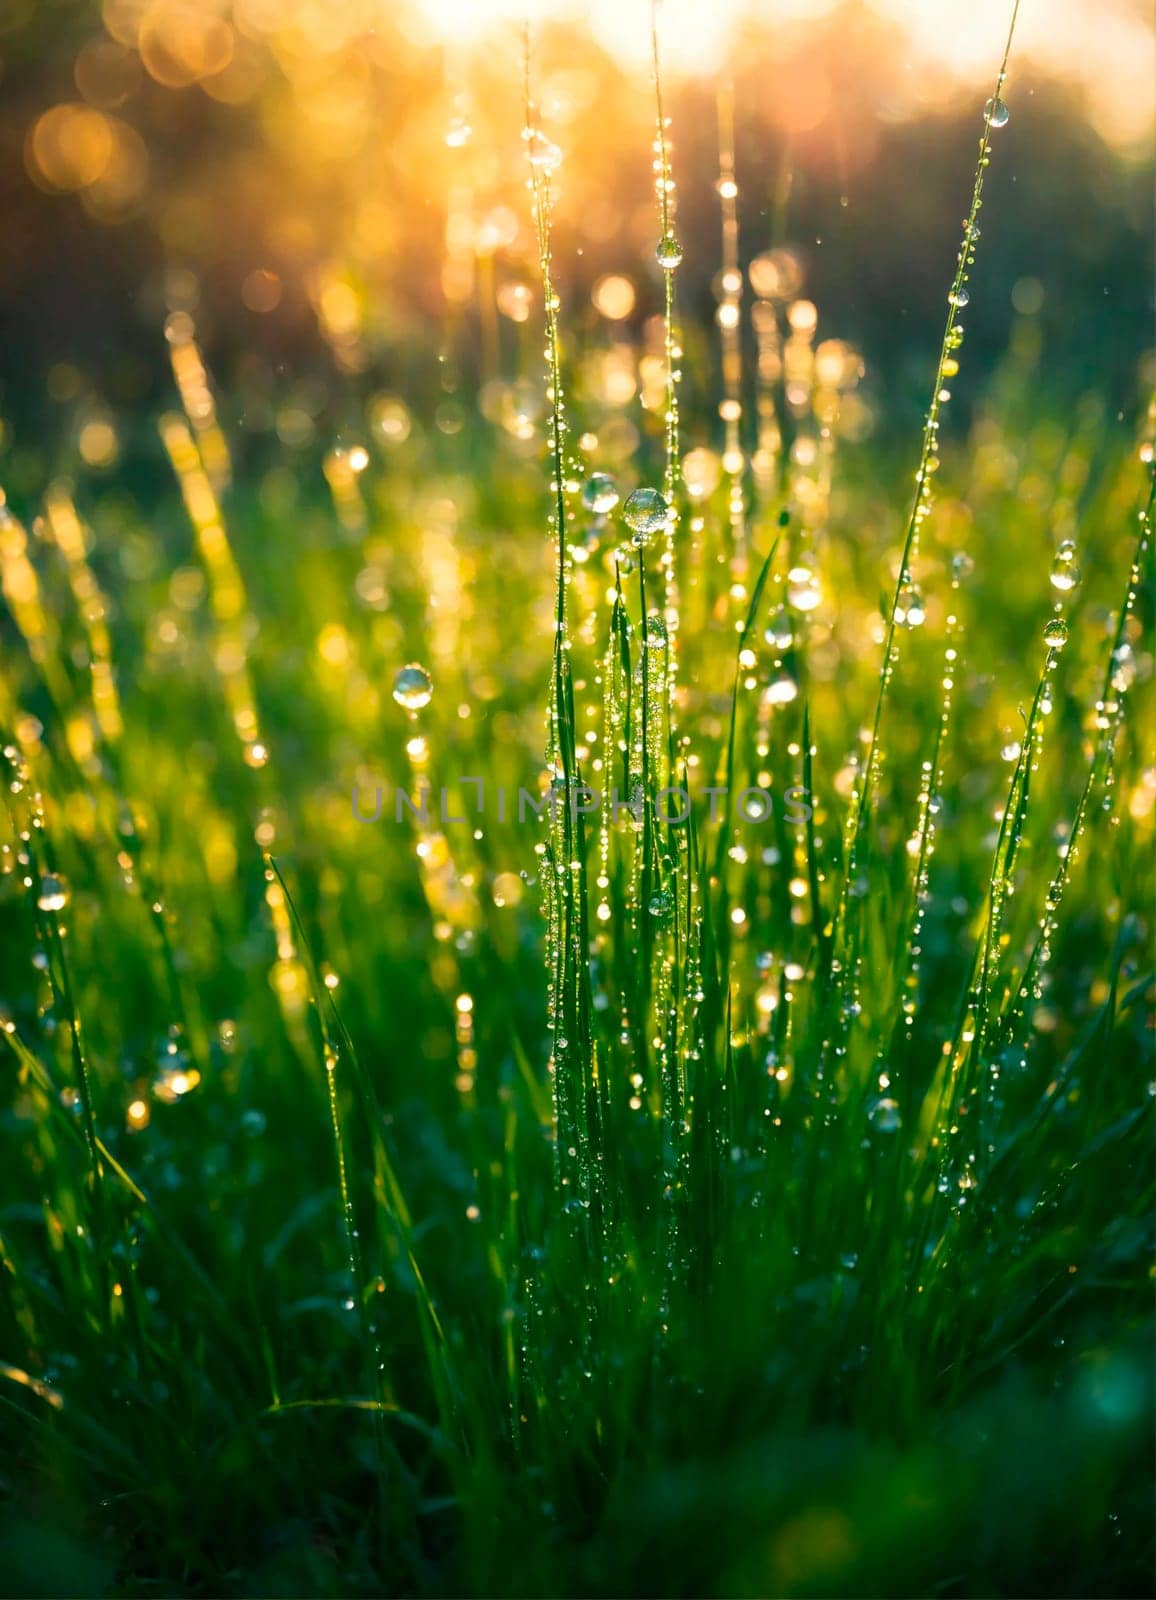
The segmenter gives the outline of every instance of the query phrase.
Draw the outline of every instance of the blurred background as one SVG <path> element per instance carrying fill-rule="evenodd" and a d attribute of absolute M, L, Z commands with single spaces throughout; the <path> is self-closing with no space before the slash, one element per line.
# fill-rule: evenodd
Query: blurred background
<path fill-rule="evenodd" d="M 0 6 L 0 478 L 18 502 L 61 471 L 131 474 L 136 495 L 167 479 L 153 418 L 173 398 L 164 320 L 173 311 L 193 314 L 236 449 L 261 462 L 390 426 L 389 395 L 455 429 L 459 391 L 540 371 L 535 257 L 521 155 L 524 6 L 501 0 L 6 0 Z M 780 0 L 774 7 L 671 0 L 661 19 L 683 263 L 678 294 L 687 323 L 710 324 L 719 256 L 719 85 L 733 83 L 741 261 L 785 245 L 829 332 L 853 343 L 867 361 L 860 425 L 910 442 L 922 411 L 970 181 L 981 112 L 1003 48 L 1010 8 L 1001 0 Z M 1024 5 L 1006 97 L 1012 112 L 989 183 L 957 415 L 965 419 L 1020 314 L 1039 322 L 1041 402 L 1060 410 L 1094 384 L 1107 414 L 1134 414 L 1145 382 L 1140 360 L 1152 340 L 1153 37 L 1147 0 Z M 572 337 L 608 351 L 604 382 L 637 384 L 633 362 L 613 368 L 615 342 L 643 343 L 662 289 L 655 269 L 648 5 L 551 5 L 535 25 L 542 123 L 560 149 L 556 272 Z M 686 381 L 714 393 L 709 348 Z"/>

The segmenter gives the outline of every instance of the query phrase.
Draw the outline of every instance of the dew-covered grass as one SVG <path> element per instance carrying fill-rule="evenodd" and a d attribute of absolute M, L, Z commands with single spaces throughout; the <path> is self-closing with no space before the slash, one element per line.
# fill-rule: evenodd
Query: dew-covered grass
<path fill-rule="evenodd" d="M 433 412 L 348 376 L 352 428 L 285 463 L 246 466 L 179 291 L 167 314 L 173 406 L 152 424 L 171 485 L 148 514 L 130 492 L 71 473 L 0 511 L 4 780 L 0 1107 L 0 1567 L 6 1592 L 58 1594 L 1134 1594 L 1151 1585 L 1152 839 L 1152 408 L 1108 415 L 1097 394 L 1063 413 L 1038 383 L 1040 326 L 1024 312 L 966 425 L 951 422 L 971 303 L 983 290 L 980 206 L 1016 96 L 1006 53 L 975 121 L 978 159 L 957 262 L 945 264 L 943 346 L 927 379 L 926 426 L 902 454 L 861 431 L 863 359 L 807 296 L 799 254 L 740 237 L 733 95 L 719 92 L 717 321 L 681 308 L 676 128 L 663 101 L 660 33 L 654 33 L 654 148 L 622 152 L 655 175 L 652 256 L 635 267 L 656 309 L 625 399 L 592 381 L 607 353 L 559 288 L 553 185 L 566 162 L 537 103 L 534 39 L 525 38 L 523 151 L 536 260 L 529 325 L 479 397 L 459 372 Z"/>

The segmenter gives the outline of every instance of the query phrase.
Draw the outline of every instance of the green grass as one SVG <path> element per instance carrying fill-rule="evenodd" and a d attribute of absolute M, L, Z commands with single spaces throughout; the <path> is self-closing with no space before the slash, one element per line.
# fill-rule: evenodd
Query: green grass
<path fill-rule="evenodd" d="M 1152 1060 L 1151 415 L 1054 414 L 1038 382 L 1039 328 L 1023 316 L 967 430 L 947 424 L 971 297 L 984 293 L 975 222 L 998 136 L 987 120 L 924 436 L 904 456 L 853 428 L 860 359 L 792 293 L 758 297 L 759 371 L 716 378 L 715 329 L 680 323 L 673 249 L 651 266 L 664 316 L 652 407 L 626 455 L 612 448 L 624 412 L 588 379 L 597 352 L 553 295 L 552 168 L 527 58 L 527 140 L 545 305 L 546 379 L 505 350 L 503 404 L 453 431 L 349 381 L 370 448 L 230 466 L 224 433 L 198 403 L 192 327 L 169 322 L 185 405 L 160 421 L 175 485 L 154 511 L 84 476 L 0 523 L 7 822 L 0 885 L 4 1016 L 0 1186 L 0 1574 L 6 1593 L 1133 1594 L 1150 1585 Z M 635 487 L 660 488 L 672 517 L 636 543 L 622 505 Z M 638 803 L 614 822 L 565 803 L 581 783 Z M 654 240 L 678 238 L 673 191 L 660 187 Z M 353 788 L 385 795 L 379 822 L 354 820 Z M 606 470 L 620 503 L 600 513 L 583 487 Z M 769 789 L 774 815 L 753 822 L 737 797 Z M 519 822 L 519 788 L 562 799 Z M 716 430 L 717 396 L 749 400 Z M 656 170 L 670 170 L 660 96 Z M 394 795 L 433 792 L 395 819 Z"/>

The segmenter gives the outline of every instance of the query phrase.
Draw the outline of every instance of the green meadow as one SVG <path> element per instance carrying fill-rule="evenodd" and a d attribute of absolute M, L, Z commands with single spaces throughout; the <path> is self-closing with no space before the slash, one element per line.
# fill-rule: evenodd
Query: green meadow
<path fill-rule="evenodd" d="M 659 13 L 649 69 L 623 84 L 581 38 L 511 26 L 473 79 L 459 60 L 433 85 L 408 34 L 397 44 L 395 130 L 427 115 L 437 135 L 406 252 L 388 204 L 355 220 L 387 241 L 382 281 L 330 254 L 300 277 L 248 254 L 227 297 L 188 218 L 210 219 L 218 264 L 250 226 L 232 188 L 164 214 L 152 256 L 138 240 L 194 94 L 205 174 L 288 117 L 283 80 L 322 94 L 303 48 L 221 6 L 139 17 L 62 6 L 60 42 L 33 9 L 0 42 L 43 82 L 7 149 L 39 186 L 17 235 L 57 226 L 124 246 L 43 256 L 67 294 L 49 334 L 8 300 L 0 410 L 0 1590 L 9 1595 L 1144 1595 L 1153 1583 L 1152 1183 L 1153 1179 L 1153 361 L 1140 281 L 1150 264 L 1136 181 L 1081 133 L 1067 171 L 1097 201 L 1102 258 L 1069 213 L 1046 116 L 1017 91 L 1015 36 L 994 38 L 982 87 L 900 152 L 902 188 L 945 223 L 895 302 L 894 228 L 923 226 L 895 200 L 885 240 L 856 227 L 857 187 L 760 131 L 748 79 L 688 91 L 665 69 Z M 582 54 L 631 109 L 587 144 L 561 111 Z M 100 342 L 71 306 L 138 271 L 153 286 Z M 84 105 L 50 89 L 50 64 L 100 34 L 76 75 Z M 341 98 L 325 102 L 334 172 L 349 160 Z M 226 95 L 243 47 L 274 76 Z M 139 383 L 93 377 L 121 355 L 146 362 Z M 134 73 L 117 106 L 84 87 Z M 137 139 L 153 164 L 133 190 Z"/>

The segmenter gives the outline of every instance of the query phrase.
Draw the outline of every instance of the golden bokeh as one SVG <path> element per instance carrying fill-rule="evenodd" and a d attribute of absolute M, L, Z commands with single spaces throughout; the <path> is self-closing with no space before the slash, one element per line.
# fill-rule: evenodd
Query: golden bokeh
<path fill-rule="evenodd" d="M 79 102 L 53 105 L 34 123 L 25 145 L 25 165 L 34 182 L 50 192 L 81 192 L 87 209 L 101 221 L 116 221 L 131 213 L 145 193 L 149 172 L 148 154 L 142 137 L 126 121 Z"/>
<path fill-rule="evenodd" d="M 151 0 L 140 19 L 137 44 L 144 67 L 156 81 L 168 87 L 185 87 L 225 71 L 229 67 L 234 51 L 234 29 L 204 0 Z"/>
<path fill-rule="evenodd" d="M 96 182 L 105 174 L 112 160 L 115 141 L 110 118 L 85 104 L 60 104 L 46 111 L 34 125 L 26 149 L 26 159 L 30 175 L 45 188 L 67 191 L 81 190 Z"/>
<path fill-rule="evenodd" d="M 629 317 L 635 306 L 635 290 L 629 279 L 619 274 L 609 274 L 600 278 L 595 285 L 592 297 L 596 309 L 609 320 L 618 321 Z"/>

